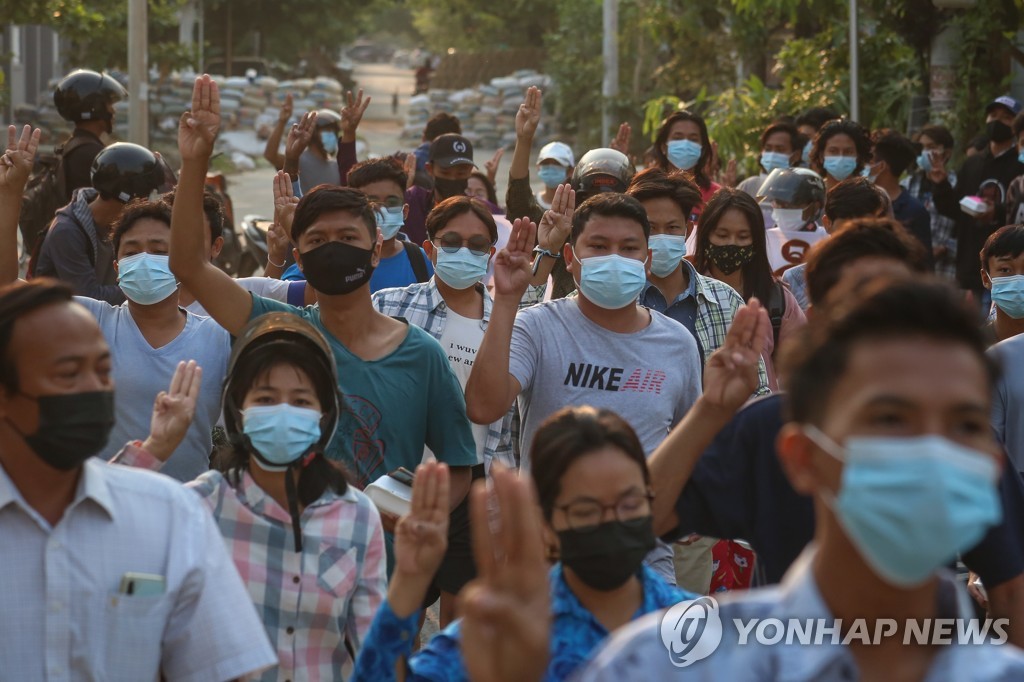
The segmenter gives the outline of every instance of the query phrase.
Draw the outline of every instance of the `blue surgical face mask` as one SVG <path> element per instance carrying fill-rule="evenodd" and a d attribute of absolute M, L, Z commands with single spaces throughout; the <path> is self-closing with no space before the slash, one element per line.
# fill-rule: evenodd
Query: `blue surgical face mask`
<path fill-rule="evenodd" d="M 566 182 L 566 169 L 560 166 L 547 164 L 540 166 L 537 171 L 539 178 L 545 186 L 550 189 L 555 189 L 558 185 Z"/>
<path fill-rule="evenodd" d="M 658 277 L 666 277 L 676 270 L 687 251 L 685 235 L 660 234 L 649 237 L 649 246 L 652 252 L 651 273 Z"/>
<path fill-rule="evenodd" d="M 857 158 L 849 156 L 825 156 L 823 164 L 825 171 L 837 181 L 842 181 L 851 175 L 857 167 Z"/>
<path fill-rule="evenodd" d="M 1014 276 L 992 277 L 991 299 L 1001 311 L 1013 319 L 1024 319 L 1024 275 L 1012 275 Z"/>
<path fill-rule="evenodd" d="M 581 273 L 578 285 L 581 294 L 597 306 L 611 310 L 621 309 L 635 302 L 646 282 L 645 261 L 628 258 L 615 254 L 604 256 L 578 259 L 573 248 L 574 259 L 579 260 Z"/>
<path fill-rule="evenodd" d="M 1018 161 L 1022 164 L 1024 164 L 1024 149 L 1021 149 L 1018 156 Z"/>
<path fill-rule="evenodd" d="M 922 153 L 918 155 L 916 162 L 919 168 L 926 173 L 930 172 L 933 168 L 931 160 L 931 154 L 927 151 L 922 151 Z"/>
<path fill-rule="evenodd" d="M 435 247 L 437 258 L 435 266 L 435 274 L 446 284 L 454 289 L 463 290 L 473 286 L 483 278 L 486 273 L 490 254 L 476 255 L 469 248 L 464 246 L 451 254 L 443 248 Z"/>
<path fill-rule="evenodd" d="M 333 154 L 337 152 L 338 148 L 338 137 L 336 133 L 330 130 L 320 131 L 320 137 L 324 150 L 329 154 Z"/>
<path fill-rule="evenodd" d="M 763 151 L 761 154 L 760 162 L 765 171 L 769 173 L 775 169 L 790 169 L 790 159 L 788 155 L 779 152 Z"/>
<path fill-rule="evenodd" d="M 699 160 L 702 152 L 702 145 L 690 140 L 672 140 L 667 142 L 667 150 L 666 154 L 670 162 L 677 168 L 681 170 L 688 171 L 694 168 Z"/>
<path fill-rule="evenodd" d="M 813 149 L 813 140 L 808 140 L 803 149 L 802 154 L 802 159 L 804 163 L 809 165 L 810 161 L 810 156 Z"/>
<path fill-rule="evenodd" d="M 316 410 L 294 406 L 286 403 L 276 405 L 251 407 L 242 411 L 243 432 L 255 450 L 254 459 L 261 468 L 268 471 L 284 471 L 292 464 L 310 452 L 312 446 L 318 442 L 321 436 L 320 421 L 323 415 Z"/>
<path fill-rule="evenodd" d="M 827 494 L 822 497 L 862 557 L 879 577 L 898 587 L 909 588 L 923 583 L 940 567 L 979 542 L 987 530 L 1001 520 L 1002 510 L 997 489 L 998 467 L 992 457 L 938 436 L 902 437 L 850 437 L 843 448 L 815 427 L 804 426 L 805 433 L 823 450 L 844 463 L 840 489 L 837 495 Z"/>
<path fill-rule="evenodd" d="M 118 283 L 124 294 L 132 301 L 141 305 L 151 305 L 162 301 L 177 292 L 178 284 L 170 269 L 168 256 L 145 253 L 141 253 L 118 260 Z"/>
<path fill-rule="evenodd" d="M 383 207 L 377 211 L 377 224 L 385 241 L 395 237 L 404 225 L 404 206 L 398 206 L 396 207 Z"/>

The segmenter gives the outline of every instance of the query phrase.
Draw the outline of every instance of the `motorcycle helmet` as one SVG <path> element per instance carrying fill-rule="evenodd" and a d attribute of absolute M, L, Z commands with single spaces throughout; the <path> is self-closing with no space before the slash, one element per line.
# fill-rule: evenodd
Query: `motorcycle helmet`
<path fill-rule="evenodd" d="M 155 154 L 144 147 L 131 143 L 116 143 L 103 149 L 94 159 L 91 170 L 92 186 L 99 191 L 102 198 L 114 198 L 125 203 L 135 198 L 148 197 L 165 183 L 165 173 Z"/>
<path fill-rule="evenodd" d="M 88 70 L 80 69 L 72 72 L 63 78 L 55 88 L 53 96 L 54 103 L 60 116 L 66 120 L 72 122 L 99 120 L 112 121 L 110 108 L 113 104 L 126 98 L 128 94 L 124 87 L 111 76 Z"/>
<path fill-rule="evenodd" d="M 756 197 L 759 202 L 769 204 L 776 202 L 788 207 L 797 208 L 804 208 L 817 204 L 816 214 L 806 219 L 817 221 L 823 213 L 826 193 L 824 182 L 816 172 L 808 168 L 791 168 L 789 169 L 774 169 L 761 185 Z"/>
<path fill-rule="evenodd" d="M 317 116 L 316 121 L 316 126 L 318 130 L 330 127 L 334 127 L 336 129 L 340 128 L 340 123 L 343 117 L 338 113 L 329 109 L 318 109 L 316 112 Z"/>
<path fill-rule="evenodd" d="M 608 148 L 600 148 L 589 151 L 581 157 L 576 165 L 570 182 L 576 193 L 577 206 L 588 197 L 604 192 L 625 193 L 635 172 L 635 168 L 626 155 L 616 150 Z"/>

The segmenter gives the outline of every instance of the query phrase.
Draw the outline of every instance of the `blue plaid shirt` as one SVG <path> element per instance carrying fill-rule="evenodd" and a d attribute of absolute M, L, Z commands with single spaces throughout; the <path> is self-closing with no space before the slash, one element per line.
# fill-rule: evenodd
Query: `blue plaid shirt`
<path fill-rule="evenodd" d="M 807 311 L 810 306 L 810 302 L 806 279 L 806 264 L 803 263 L 786 270 L 782 276 L 782 281 L 789 289 L 796 299 L 802 310 Z"/>
<path fill-rule="evenodd" d="M 382 289 L 372 294 L 372 303 L 380 313 L 393 317 L 400 317 L 421 328 L 439 341 L 444 331 L 448 308 L 432 277 L 428 282 L 412 284 L 406 287 Z M 512 448 L 511 425 L 514 406 L 502 419 L 489 425 L 483 453 L 485 468 L 489 471 L 492 461 L 497 461 L 509 468 L 518 468 Z M 492 307 L 492 300 L 485 287 L 477 284 L 483 295 L 483 318 L 482 323 L 485 329 L 489 321 Z"/>

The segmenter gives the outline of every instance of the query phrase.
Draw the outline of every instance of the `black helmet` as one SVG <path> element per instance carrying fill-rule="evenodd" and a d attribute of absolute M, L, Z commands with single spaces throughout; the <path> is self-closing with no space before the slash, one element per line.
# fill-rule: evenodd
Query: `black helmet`
<path fill-rule="evenodd" d="M 231 441 L 237 442 L 242 438 L 241 405 L 236 404 L 233 395 L 237 388 L 238 366 L 243 360 L 257 353 L 261 354 L 276 355 L 285 347 L 297 349 L 312 359 L 318 367 L 317 377 L 311 377 L 315 384 L 318 378 L 324 378 L 330 382 L 333 399 L 331 403 L 322 405 L 321 436 L 315 447 L 322 453 L 329 444 L 339 420 L 341 400 L 337 385 L 337 371 L 333 352 L 323 335 L 307 321 L 291 313 L 275 312 L 263 315 L 251 321 L 239 334 L 232 349 L 222 396 L 222 411 L 227 435 Z"/>
<path fill-rule="evenodd" d="M 339 113 L 329 109 L 318 109 L 316 112 L 317 116 L 316 121 L 316 127 L 320 129 L 332 126 L 339 127 L 342 117 Z"/>
<path fill-rule="evenodd" d="M 791 169 L 774 169 L 765 179 L 757 193 L 757 201 L 779 201 L 794 207 L 806 207 L 817 202 L 820 208 L 824 206 L 826 192 L 823 180 L 815 171 L 807 168 L 793 168 Z"/>
<path fill-rule="evenodd" d="M 124 87 L 111 76 L 93 71 L 80 69 L 72 72 L 63 78 L 56 87 L 53 95 L 54 103 L 61 117 L 72 122 L 112 119 L 108 106 L 126 98 L 128 94 Z"/>
<path fill-rule="evenodd" d="M 577 206 L 585 198 L 604 192 L 625 193 L 635 172 L 635 168 L 626 155 L 616 150 L 608 148 L 600 148 L 589 151 L 581 157 L 575 167 L 570 184 L 577 193 Z"/>
<path fill-rule="evenodd" d="M 108 146 L 99 152 L 93 162 L 91 170 L 91 184 L 105 198 L 114 198 L 124 203 L 136 198 L 147 197 L 163 185 L 165 177 L 163 169 L 154 153 L 144 147 L 131 143 L 122 142 Z"/>

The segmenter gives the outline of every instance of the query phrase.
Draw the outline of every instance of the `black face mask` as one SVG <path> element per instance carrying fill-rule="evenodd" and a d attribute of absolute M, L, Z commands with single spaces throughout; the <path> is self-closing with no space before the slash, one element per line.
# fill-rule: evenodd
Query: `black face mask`
<path fill-rule="evenodd" d="M 73 469 L 98 452 L 106 445 L 114 423 L 114 393 L 110 391 L 95 391 L 71 394 L 34 396 L 20 395 L 37 403 L 39 416 L 38 427 L 34 434 L 26 435 L 12 423 L 7 421 L 38 457 L 54 468 L 65 471 Z"/>
<path fill-rule="evenodd" d="M 737 245 L 728 245 L 720 246 L 709 244 L 706 248 L 706 256 L 716 268 L 725 275 L 731 274 L 750 262 L 754 256 L 754 249 L 752 244 L 743 246 Z"/>
<path fill-rule="evenodd" d="M 560 561 L 571 570 L 586 585 L 596 590 L 609 591 L 620 587 L 639 570 L 644 558 L 656 545 L 651 515 L 626 522 L 616 521 L 605 522 L 590 530 L 581 531 L 569 529 L 557 532 L 560 544 Z"/>
<path fill-rule="evenodd" d="M 468 186 L 468 178 L 460 179 L 449 179 L 434 177 L 434 188 L 442 199 L 446 199 L 451 197 L 464 195 Z"/>
<path fill-rule="evenodd" d="M 343 295 L 353 292 L 368 282 L 372 275 L 374 268 L 371 263 L 375 251 L 360 248 L 340 242 L 329 242 L 301 255 L 302 270 L 308 282 L 316 291 L 329 295 Z"/>
<path fill-rule="evenodd" d="M 1013 132 L 1011 127 L 1005 123 L 999 120 L 994 120 L 987 123 L 986 130 L 987 134 L 991 141 L 997 143 L 1003 143 L 1013 138 Z"/>

